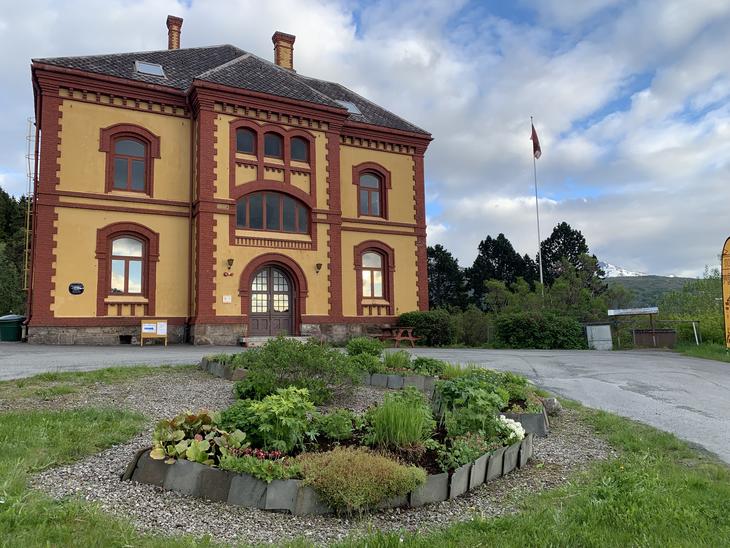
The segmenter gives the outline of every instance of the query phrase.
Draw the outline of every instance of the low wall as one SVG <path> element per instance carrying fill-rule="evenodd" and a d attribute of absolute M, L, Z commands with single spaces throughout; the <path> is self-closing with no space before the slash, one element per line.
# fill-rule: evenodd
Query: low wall
<path fill-rule="evenodd" d="M 299 480 L 274 480 L 268 484 L 247 474 L 240 474 L 185 460 L 179 459 L 173 464 L 167 464 L 162 460 L 151 459 L 149 448 L 139 451 L 124 472 L 121 479 L 154 485 L 189 496 L 236 505 L 275 511 L 286 511 L 296 515 L 326 514 L 335 512 L 321 500 L 316 491 Z M 465 465 L 450 473 L 428 475 L 425 484 L 404 496 L 385 501 L 379 505 L 378 509 L 401 507 L 415 507 L 455 498 L 483 484 L 508 474 L 517 468 L 525 467 L 533 454 L 533 434 L 528 434 L 522 441 L 483 455 L 473 462 Z"/>

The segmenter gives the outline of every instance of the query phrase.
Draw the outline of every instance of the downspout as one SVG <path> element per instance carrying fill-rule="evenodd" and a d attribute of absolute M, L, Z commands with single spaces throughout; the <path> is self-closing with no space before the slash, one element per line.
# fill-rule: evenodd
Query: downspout
<path fill-rule="evenodd" d="M 34 89 L 38 98 L 35 115 L 35 128 L 33 188 L 32 216 L 31 240 L 30 247 L 30 259 L 28 275 L 28 288 L 26 312 L 26 337 L 28 326 L 32 318 L 32 313 L 33 309 L 32 304 L 34 272 L 34 252 L 36 248 L 37 203 L 38 185 L 39 145 L 40 128 L 41 122 L 40 118 L 42 99 L 42 95 L 34 81 Z"/>
<path fill-rule="evenodd" d="M 190 128 L 190 147 L 189 210 L 188 218 L 189 222 L 188 270 L 188 317 L 186 323 L 186 342 L 190 341 L 191 324 L 193 313 L 193 240 L 194 233 L 193 228 L 193 210 L 194 188 L 195 180 L 194 176 L 195 172 L 195 123 L 192 106 L 188 99 L 188 107 L 190 114 L 191 125 Z"/>

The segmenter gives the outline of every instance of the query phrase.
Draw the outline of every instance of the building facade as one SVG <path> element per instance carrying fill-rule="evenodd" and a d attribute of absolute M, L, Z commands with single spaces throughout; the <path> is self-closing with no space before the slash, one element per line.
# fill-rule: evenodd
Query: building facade
<path fill-rule="evenodd" d="M 168 49 L 164 51 L 33 60 L 32 67 L 38 134 L 28 331 L 29 342 L 108 344 L 137 340 L 142 319 L 167 319 L 170 342 L 234 344 L 240 335 L 320 335 L 336 340 L 392 323 L 399 313 L 428 308 L 424 182 L 424 156 L 431 135 L 338 84 L 301 76 L 293 70 L 294 36 L 274 33 L 275 64 L 231 46 L 179 49 L 182 19 L 168 17 Z"/>

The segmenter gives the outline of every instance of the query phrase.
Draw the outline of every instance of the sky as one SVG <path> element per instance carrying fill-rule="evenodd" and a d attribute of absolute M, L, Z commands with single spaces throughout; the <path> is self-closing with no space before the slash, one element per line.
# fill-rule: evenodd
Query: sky
<path fill-rule="evenodd" d="M 33 114 L 30 58 L 165 49 L 167 44 L 166 15 L 183 16 L 182 47 L 231 43 L 267 59 L 273 59 L 271 36 L 276 29 L 296 35 L 294 62 L 298 73 L 340 82 L 430 132 L 434 139 L 426 154 L 428 245 L 443 244 L 465 266 L 472 265 L 480 240 L 504 232 L 519 252 L 535 256 L 537 245 L 530 116 L 534 119 L 544 153 L 536 163 L 543 239 L 561 220 L 582 231 L 592 252 L 600 259 L 628 269 L 662 275 L 696 276 L 719 263 L 718 254 L 730 231 L 730 4 L 727 0 L 580 0 L 486 0 L 482 1 L 390 0 L 375 1 L 271 0 L 266 2 L 238 0 L 116 0 L 0 1 L 0 70 L 3 75 L 0 134 L 0 186 L 16 196 L 25 192 L 26 119 Z"/>

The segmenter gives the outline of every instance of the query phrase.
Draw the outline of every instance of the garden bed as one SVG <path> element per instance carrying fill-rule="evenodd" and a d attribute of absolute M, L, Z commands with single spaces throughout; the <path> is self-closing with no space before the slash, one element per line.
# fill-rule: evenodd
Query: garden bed
<path fill-rule="evenodd" d="M 315 490 L 296 479 L 284 480 L 274 480 L 268 483 L 247 474 L 238 474 L 201 464 L 181 459 L 170 465 L 150 457 L 150 448 L 139 450 L 127 467 L 121 479 L 153 485 L 189 496 L 236 505 L 267 510 L 286 511 L 296 515 L 335 513 L 320 499 Z M 486 453 L 471 463 L 461 466 L 452 473 L 429 474 L 423 485 L 404 496 L 385 501 L 379 505 L 379 509 L 420 506 L 452 499 L 480 486 L 487 481 L 493 481 L 515 470 L 526 466 L 533 453 L 533 435 L 527 435 L 522 441 L 490 453 Z"/>

